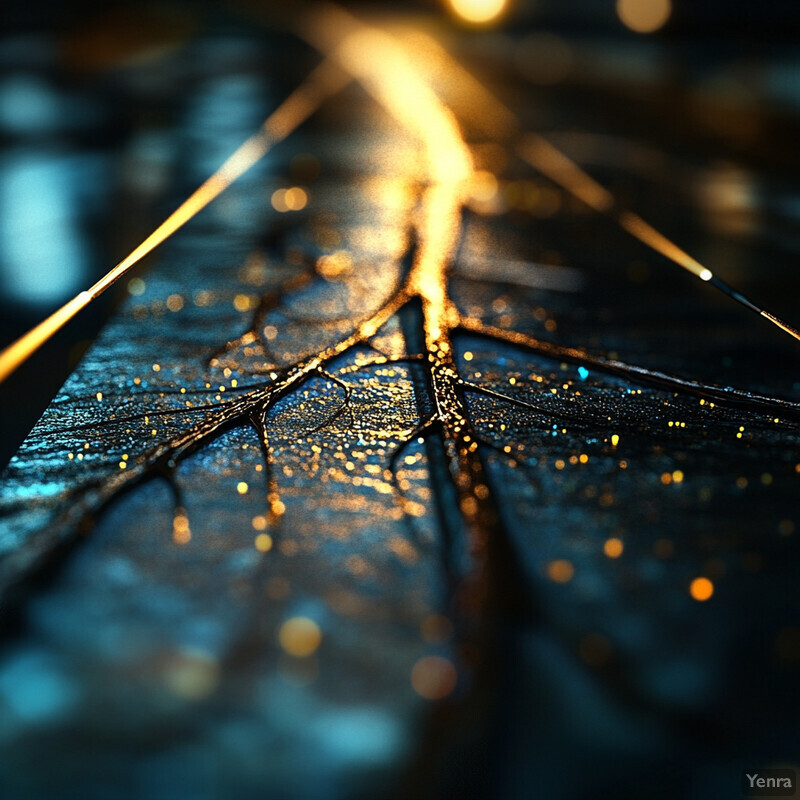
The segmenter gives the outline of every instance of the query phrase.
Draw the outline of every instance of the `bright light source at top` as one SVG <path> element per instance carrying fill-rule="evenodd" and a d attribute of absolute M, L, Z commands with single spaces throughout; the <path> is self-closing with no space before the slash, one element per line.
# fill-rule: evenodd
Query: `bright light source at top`
<path fill-rule="evenodd" d="M 498 19 L 507 6 L 507 0 L 449 0 L 449 4 L 454 14 L 466 22 L 478 25 L 483 25 L 491 23 Z"/>
<path fill-rule="evenodd" d="M 661 28 L 669 19 L 672 9 L 671 0 L 617 0 L 616 10 L 620 19 L 625 26 L 637 33 L 651 33 Z"/>

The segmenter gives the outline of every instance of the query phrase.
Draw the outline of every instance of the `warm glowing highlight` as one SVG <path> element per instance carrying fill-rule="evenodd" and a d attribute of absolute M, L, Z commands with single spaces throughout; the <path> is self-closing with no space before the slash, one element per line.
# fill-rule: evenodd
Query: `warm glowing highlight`
<path fill-rule="evenodd" d="M 310 115 L 325 97 L 344 85 L 345 80 L 341 73 L 325 62 L 265 121 L 260 130 L 241 145 L 214 174 L 210 177 L 143 241 L 128 255 L 89 289 L 82 292 L 30 331 L 0 352 L 0 383 L 44 343 L 93 300 L 102 294 L 143 258 L 180 228 L 262 158 L 272 145 L 284 138 Z"/>
<path fill-rule="evenodd" d="M 610 192 L 592 178 L 568 157 L 544 139 L 536 135 L 528 134 L 521 145 L 522 155 L 534 166 L 553 181 L 577 197 L 597 212 L 609 212 L 614 206 L 614 199 Z"/>
<path fill-rule="evenodd" d="M 702 265 L 662 234 L 655 229 L 636 214 L 629 212 L 622 212 L 619 216 L 620 224 L 625 230 L 645 244 L 703 280 L 708 281 L 713 277 L 713 273 Z"/>
<path fill-rule="evenodd" d="M 383 107 L 424 144 L 427 157 L 428 177 L 435 182 L 450 183 L 465 181 L 472 175 L 471 158 L 462 137 L 454 115 L 440 100 L 400 43 L 387 33 L 361 24 L 344 11 L 331 7 L 310 21 L 307 33 L 313 44 L 326 53 L 359 82 Z"/>
<path fill-rule="evenodd" d="M 705 577 L 698 577 L 693 580 L 690 585 L 690 593 L 693 599 L 702 602 L 709 600 L 712 596 L 714 592 L 714 586 L 712 581 Z"/>
<path fill-rule="evenodd" d="M 622 555 L 624 548 L 623 542 L 619 538 L 613 537 L 606 540 L 603 547 L 604 553 L 608 558 L 617 558 Z"/>
<path fill-rule="evenodd" d="M 468 23 L 476 25 L 485 25 L 496 21 L 506 9 L 507 4 L 506 0 L 448 0 L 451 11 L 460 19 Z"/>
<path fill-rule="evenodd" d="M 322 633 L 316 622 L 307 617 L 297 616 L 289 619 L 281 626 L 278 637 L 281 646 L 285 652 L 294 657 L 302 658 L 312 655 L 320 646 L 322 639 Z"/>
<path fill-rule="evenodd" d="M 651 33 L 657 31 L 668 21 L 672 11 L 671 0 L 617 0 L 616 8 L 618 17 L 623 24 L 631 30 L 637 33 Z"/>

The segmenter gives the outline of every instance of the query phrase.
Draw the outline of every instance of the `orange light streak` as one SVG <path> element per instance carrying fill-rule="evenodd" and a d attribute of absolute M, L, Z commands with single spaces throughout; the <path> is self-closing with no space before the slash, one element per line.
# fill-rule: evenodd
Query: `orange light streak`
<path fill-rule="evenodd" d="M 529 134 L 523 140 L 520 150 L 525 159 L 553 181 L 569 191 L 593 209 L 602 213 L 610 211 L 616 202 L 610 192 L 603 187 L 564 154 L 539 135 Z"/>
<path fill-rule="evenodd" d="M 637 215 L 631 212 L 621 212 L 618 216 L 618 222 L 625 230 L 643 243 L 692 273 L 704 281 L 708 281 L 714 276 L 710 271 Z"/>
<path fill-rule="evenodd" d="M 381 30 L 364 25 L 345 11 L 334 6 L 322 6 L 307 21 L 305 33 L 311 43 L 327 55 L 357 80 L 373 98 L 424 145 L 427 158 L 427 178 L 434 182 L 453 184 L 464 182 L 472 175 L 472 163 L 454 114 L 438 97 L 409 53 L 395 38 Z"/>
<path fill-rule="evenodd" d="M 518 134 L 518 121 L 515 115 L 502 103 L 475 77 L 454 60 L 443 46 L 431 36 L 419 30 L 405 26 L 398 26 L 392 29 L 413 54 L 415 68 L 438 93 L 442 95 L 458 117 L 492 137 L 509 138 Z"/>
<path fill-rule="evenodd" d="M 540 136 L 528 133 L 520 147 L 520 153 L 529 163 L 553 181 L 597 212 L 607 214 L 612 213 L 621 227 L 644 244 L 658 252 L 704 281 L 708 281 L 714 276 L 710 271 L 636 214 L 628 211 L 617 211 L 614 196 L 564 154 Z"/>
<path fill-rule="evenodd" d="M 760 315 L 774 324 L 792 336 L 800 341 L 800 331 L 780 319 L 773 314 L 765 310 L 760 310 Z"/>
<path fill-rule="evenodd" d="M 265 155 L 273 145 L 282 140 L 307 119 L 325 98 L 345 85 L 350 79 L 326 61 L 314 70 L 307 80 L 290 95 L 267 119 L 257 133 L 246 140 L 212 175 L 129 254 L 90 288 L 83 291 L 6 348 L 0 354 L 0 383 L 12 373 L 40 347 L 86 306 L 103 293 L 144 257 L 174 233 L 218 196 Z"/>
<path fill-rule="evenodd" d="M 426 167 L 423 178 L 429 187 L 424 194 L 416 227 L 418 246 L 406 286 L 409 296 L 417 295 L 422 301 L 426 320 L 426 344 L 433 349 L 441 346 L 439 340 L 452 325 L 457 313 L 447 297 L 446 282 L 450 262 L 455 252 L 460 232 L 460 211 L 469 194 L 474 165 L 455 116 L 432 89 L 425 73 L 398 40 L 381 30 L 367 26 L 337 7 L 329 6 L 309 20 L 306 33 L 311 42 L 349 73 L 407 130 L 422 143 L 425 156 Z"/>
<path fill-rule="evenodd" d="M 752 310 L 800 342 L 800 332 L 768 311 L 759 307 L 715 276 L 710 270 L 687 253 L 667 237 L 635 213 L 619 209 L 612 195 L 569 158 L 539 136 L 530 133 L 523 140 L 519 153 L 533 166 L 567 191 L 580 199 L 596 211 L 610 215 L 626 231 L 644 244 L 705 282 L 711 282 L 716 288 Z"/>
<path fill-rule="evenodd" d="M 619 208 L 613 195 L 566 155 L 542 137 L 534 134 L 523 135 L 519 148 L 520 155 L 543 174 L 598 212 L 608 214 L 625 230 L 644 244 L 738 302 L 744 305 L 799 341 L 800 331 L 755 304 L 719 279 L 708 269 L 638 215 Z M 441 90 L 462 117 L 491 136 L 512 140 L 520 134 L 518 121 L 511 111 L 491 94 L 470 74 L 434 39 L 418 32 L 403 31 L 401 35 L 413 45 L 418 65 Z"/>

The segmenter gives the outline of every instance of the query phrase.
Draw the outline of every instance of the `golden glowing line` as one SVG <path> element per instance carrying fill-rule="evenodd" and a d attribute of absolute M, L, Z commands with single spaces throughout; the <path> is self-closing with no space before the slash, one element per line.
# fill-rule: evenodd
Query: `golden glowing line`
<path fill-rule="evenodd" d="M 613 195 L 558 149 L 538 135 L 530 134 L 524 138 L 519 151 L 529 163 L 556 183 L 599 213 L 609 214 L 615 212 L 616 202 Z M 636 214 L 628 211 L 619 211 L 613 215 L 621 227 L 640 241 L 703 280 L 708 281 L 713 277 L 712 273 L 673 242 Z"/>
<path fill-rule="evenodd" d="M 663 255 L 705 281 L 710 280 L 713 276 L 710 271 L 637 215 L 631 212 L 621 212 L 618 216 L 618 222 L 623 228 L 640 241 Z"/>
<path fill-rule="evenodd" d="M 93 298 L 89 291 L 83 291 L 39 324 L 3 350 L 0 354 L 0 383 L 10 374 L 57 331 L 62 327 L 90 302 Z"/>
<path fill-rule="evenodd" d="M 313 44 L 348 71 L 405 128 L 419 139 L 424 148 L 427 163 L 426 178 L 431 184 L 424 194 L 419 216 L 415 225 L 419 241 L 413 265 L 406 284 L 407 292 L 422 299 L 426 317 L 426 341 L 431 346 L 449 326 L 452 311 L 446 290 L 446 274 L 458 241 L 461 205 L 473 172 L 473 161 L 454 115 L 431 88 L 424 72 L 395 38 L 383 31 L 366 26 L 343 10 L 331 5 L 309 20 L 305 33 Z"/>
<path fill-rule="evenodd" d="M 349 80 L 341 71 L 324 61 L 268 118 L 257 133 L 249 138 L 191 195 L 140 244 L 128 255 L 90 288 L 82 292 L 17 340 L 0 352 L 0 383 L 4 380 L 71 319 L 118 280 L 140 260 L 175 232 L 226 189 L 265 155 L 272 146 L 284 138 L 305 120 L 317 108 L 324 98 L 341 88 Z"/>
<path fill-rule="evenodd" d="M 391 29 L 414 55 L 414 66 L 439 93 L 446 97 L 448 104 L 460 119 L 491 136 L 506 138 L 518 134 L 518 121 L 513 113 L 494 96 L 479 80 L 466 70 L 432 37 L 419 30 L 405 26 L 400 26 Z"/>
<path fill-rule="evenodd" d="M 430 177 L 434 182 L 454 183 L 466 180 L 472 173 L 471 158 L 461 136 L 455 116 L 440 100 L 406 51 L 393 37 L 381 30 L 364 25 L 345 11 L 335 6 L 322 6 L 308 19 L 305 31 L 307 37 L 312 44 L 335 61 L 350 74 L 405 128 L 417 137 L 425 146 Z"/>
<path fill-rule="evenodd" d="M 599 184 L 563 153 L 539 135 L 528 134 L 523 140 L 520 150 L 525 159 L 552 180 L 580 199 L 589 206 L 600 213 L 608 213 L 614 206 L 615 202 L 611 193 Z"/>
<path fill-rule="evenodd" d="M 621 227 L 644 244 L 655 250 L 704 281 L 710 280 L 713 276 L 710 271 L 635 213 L 624 211 L 615 212 L 616 202 L 613 195 L 558 149 L 538 135 L 528 134 L 520 145 L 520 153 L 529 163 L 556 183 L 599 213 L 614 213 L 615 218 Z"/>
<path fill-rule="evenodd" d="M 641 242 L 705 282 L 710 282 L 715 288 L 761 316 L 800 342 L 800 333 L 794 328 L 758 306 L 714 275 L 711 271 L 683 250 L 667 237 L 635 213 L 619 209 L 613 196 L 570 159 L 539 136 L 529 134 L 524 138 L 519 150 L 520 154 L 533 166 L 567 191 L 580 199 L 596 211 L 610 215 L 622 228 Z"/>
<path fill-rule="evenodd" d="M 795 338 L 800 342 L 800 331 L 791 326 L 766 310 L 761 310 L 759 314 Z"/>

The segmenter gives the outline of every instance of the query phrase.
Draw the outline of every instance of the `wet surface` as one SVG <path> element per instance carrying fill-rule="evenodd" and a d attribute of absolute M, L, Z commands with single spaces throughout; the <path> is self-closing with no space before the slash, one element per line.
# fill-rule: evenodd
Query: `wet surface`
<path fill-rule="evenodd" d="M 389 796 L 730 798 L 736 792 L 742 768 L 796 765 L 800 612 L 797 592 L 798 344 L 649 249 L 560 189 L 454 111 L 478 175 L 453 207 L 452 178 L 430 175 L 431 142 L 357 85 L 350 85 L 164 246 L 150 269 L 127 282 L 127 296 L 3 474 L 0 583 L 8 632 L 0 656 L 0 786 L 14 797 L 318 797 Z M 543 132 L 638 213 L 763 306 L 791 320 L 796 223 L 781 213 L 797 194 L 791 176 L 702 145 L 682 146 L 666 129 L 620 135 L 624 123 L 571 93 L 532 87 L 499 71 L 524 128 Z M 180 120 L 174 196 L 194 188 L 307 73 L 298 67 L 293 82 L 226 55 L 247 47 L 200 36 L 174 65 L 205 62 L 209 76 L 193 85 Z M 701 383 L 665 384 L 654 371 Z"/>

